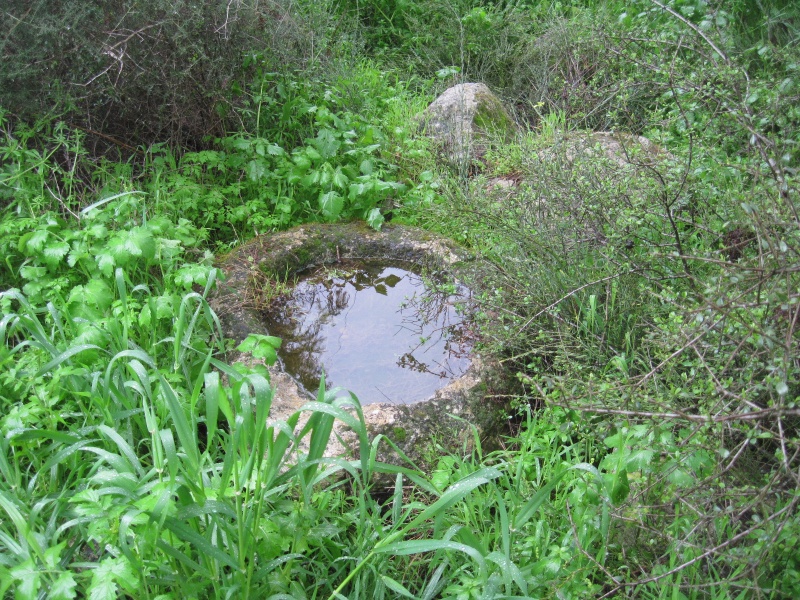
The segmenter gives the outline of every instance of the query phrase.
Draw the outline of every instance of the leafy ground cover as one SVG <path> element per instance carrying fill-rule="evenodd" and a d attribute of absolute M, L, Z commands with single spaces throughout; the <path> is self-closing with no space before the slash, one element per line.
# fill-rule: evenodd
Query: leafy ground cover
<path fill-rule="evenodd" d="M 114 29 L 106 46 L 80 48 L 98 60 L 95 74 L 54 70 L 65 90 L 85 74 L 104 84 L 81 95 L 54 87 L 35 100 L 38 112 L 2 111 L 0 148 L 0 339 L 0 589 L 5 598 L 589 598 L 792 598 L 800 593 L 798 333 L 798 13 L 792 2 L 474 2 L 459 0 L 410 3 L 370 0 L 357 5 L 277 2 L 245 8 L 280 32 L 266 43 L 226 12 L 207 18 L 185 5 L 185 27 L 164 12 L 128 11 L 132 30 Z M 474 274 L 487 350 L 501 358 L 513 382 L 503 396 L 514 432 L 498 451 L 484 452 L 480 438 L 459 453 L 443 453 L 432 439 L 430 469 L 382 464 L 374 457 L 386 438 L 368 439 L 360 412 L 350 413 L 325 389 L 302 409 L 314 416 L 296 433 L 299 412 L 284 423 L 267 424 L 272 394 L 266 369 L 223 361 L 229 346 L 207 301 L 218 279 L 213 256 L 257 234 L 305 222 L 361 219 L 378 228 L 388 217 L 442 231 L 487 257 L 489 267 Z M 476 164 L 444 168 L 430 143 L 417 136 L 413 116 L 449 82 L 486 79 L 512 103 L 526 131 L 515 141 L 491 145 Z M 171 111 L 169 98 L 194 99 L 201 86 L 188 65 L 202 62 L 208 86 L 222 83 L 202 36 L 216 17 L 226 45 L 217 58 L 242 63 L 233 80 L 208 91 L 217 108 L 193 113 L 188 126 Z M 15 27 L 5 32 L 3 82 L 23 78 L 0 102 L 16 108 L 47 56 L 22 67 L 7 42 L 52 36 L 52 27 L 30 28 L 40 11 L 12 5 Z M 626 161 L 573 150 L 587 127 L 620 132 Z M 321 458 L 336 418 L 358 433 L 361 448 L 355 460 Z M 253 336 L 239 348 L 257 359 L 273 361 L 280 339 Z M 110 105 L 124 115 L 99 139 L 95 128 Z M 137 59 L 154 79 L 118 79 Z M 513 194 L 491 188 L 494 175 L 518 182 Z M 168 43 L 172 26 L 193 43 L 177 50 Z M 655 157 L 636 147 L 637 134 L 656 142 Z M 182 74 L 165 87 L 159 60 Z M 90 10 L 73 14 L 79 30 L 93 23 Z M 377 472 L 396 481 L 388 490 L 373 486 Z M 145 38 L 159 41 L 143 54 L 132 45 Z M 129 56 L 117 41 L 135 29 Z"/>

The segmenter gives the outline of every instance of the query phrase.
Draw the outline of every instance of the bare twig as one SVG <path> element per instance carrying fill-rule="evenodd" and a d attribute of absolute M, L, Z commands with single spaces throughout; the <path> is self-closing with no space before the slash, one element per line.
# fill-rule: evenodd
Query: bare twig
<path fill-rule="evenodd" d="M 516 335 L 519 335 L 523 331 L 534 321 L 543 314 L 548 312 L 565 300 L 584 289 L 591 286 L 618 278 L 635 272 L 638 270 L 633 269 L 628 271 L 613 274 L 587 283 L 571 290 L 571 291 L 539 311 L 529 319 L 516 331 Z"/>
<path fill-rule="evenodd" d="M 576 546 L 581 553 L 591 562 L 597 566 L 612 582 L 618 586 L 621 584 L 621 581 L 610 572 L 607 568 L 588 553 L 583 547 L 579 539 L 577 529 L 573 519 L 569 501 L 567 501 L 566 504 L 567 512 Z"/>
<path fill-rule="evenodd" d="M 53 198 L 58 201 L 62 208 L 78 221 L 80 221 L 81 217 L 70 209 L 66 204 L 61 197 L 55 194 L 49 186 L 45 182 L 45 186 Z"/>
<path fill-rule="evenodd" d="M 651 2 L 672 15 L 691 29 L 698 35 L 722 58 L 726 65 L 730 65 L 730 61 L 726 54 L 698 27 L 670 7 L 663 4 L 657 0 L 651 0 Z"/>
<path fill-rule="evenodd" d="M 569 405 L 569 408 L 582 412 L 600 414 L 610 414 L 630 417 L 665 420 L 685 420 L 700 423 L 720 423 L 736 421 L 755 421 L 768 418 L 777 418 L 789 416 L 795 417 L 800 415 L 800 408 L 790 409 L 770 408 L 752 412 L 717 415 L 697 415 L 680 412 L 656 412 L 616 409 L 594 406 L 583 406 Z"/>
<path fill-rule="evenodd" d="M 784 514 L 793 511 L 799 501 L 796 497 L 793 501 L 782 509 L 766 518 L 764 521 L 760 521 L 747 529 L 706 551 L 690 560 L 683 563 L 661 574 L 647 578 L 631 582 L 625 582 L 618 584 L 616 588 L 603 597 L 607 597 L 625 587 L 637 587 L 662 580 L 669 577 L 710 556 L 716 554 L 759 529 L 763 527 L 765 522 L 773 521 Z M 780 526 L 782 529 L 783 523 Z"/>

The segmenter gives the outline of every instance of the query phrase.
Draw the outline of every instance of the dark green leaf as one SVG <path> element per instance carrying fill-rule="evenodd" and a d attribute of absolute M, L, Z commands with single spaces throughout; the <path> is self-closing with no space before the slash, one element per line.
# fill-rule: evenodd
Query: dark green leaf
<path fill-rule="evenodd" d="M 618 505 L 625 501 L 629 494 L 630 490 L 627 469 L 623 468 L 618 471 L 614 475 L 610 496 L 612 501 L 616 505 Z"/>

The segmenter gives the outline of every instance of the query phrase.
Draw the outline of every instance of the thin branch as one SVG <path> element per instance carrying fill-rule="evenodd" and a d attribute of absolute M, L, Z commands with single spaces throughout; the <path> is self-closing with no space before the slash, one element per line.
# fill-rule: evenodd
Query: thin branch
<path fill-rule="evenodd" d="M 615 592 L 624 587 L 636 587 L 650 583 L 653 583 L 669 577 L 706 558 L 724 549 L 749 535 L 755 531 L 764 527 L 764 524 L 774 520 L 785 513 L 793 510 L 800 499 L 795 498 L 792 502 L 779 511 L 771 515 L 763 521 L 758 522 L 752 526 L 720 544 L 664 573 L 638 581 L 621 583 L 611 592 Z"/>
<path fill-rule="evenodd" d="M 575 543 L 579 551 L 590 561 L 594 564 L 612 581 L 618 586 L 621 585 L 621 581 L 610 572 L 607 568 L 588 553 L 583 547 L 579 539 L 577 529 L 572 516 L 569 500 L 566 503 L 567 512 L 574 538 Z"/>
<path fill-rule="evenodd" d="M 772 417 L 783 417 L 790 416 L 795 417 L 800 416 L 800 408 L 791 409 L 771 408 L 751 412 L 722 415 L 696 415 L 679 412 L 656 412 L 615 409 L 593 406 L 578 406 L 570 405 L 569 408 L 580 412 L 602 414 L 610 414 L 631 417 L 666 420 L 678 419 L 701 423 L 719 423 L 737 421 L 755 421 Z"/>
<path fill-rule="evenodd" d="M 66 204 L 60 196 L 56 195 L 45 182 L 45 186 L 52 197 L 58 201 L 62 208 L 78 221 L 82 218 L 77 214 L 72 211 Z"/>
<path fill-rule="evenodd" d="M 650 0 L 656 5 L 678 19 L 697 34 L 722 58 L 726 65 L 730 65 L 730 61 L 726 54 L 719 49 L 701 29 L 671 8 L 663 4 L 657 0 Z"/>
<path fill-rule="evenodd" d="M 589 282 L 574 289 L 538 312 L 529 319 L 516 331 L 515 335 L 518 335 L 532 323 L 536 319 L 543 314 L 549 311 L 565 300 L 582 290 L 588 287 L 637 272 L 636 268 L 627 271 L 614 274 Z"/>

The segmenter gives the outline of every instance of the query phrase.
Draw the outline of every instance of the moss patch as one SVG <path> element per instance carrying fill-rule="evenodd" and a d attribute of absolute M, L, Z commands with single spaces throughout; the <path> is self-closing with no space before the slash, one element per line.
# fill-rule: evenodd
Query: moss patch
<path fill-rule="evenodd" d="M 400 443 L 404 442 L 407 438 L 407 433 L 405 428 L 401 427 L 394 427 L 392 431 L 392 437 L 394 442 Z"/>
<path fill-rule="evenodd" d="M 505 109 L 500 101 L 495 97 L 487 94 L 476 94 L 478 105 L 473 121 L 475 127 L 483 132 L 494 135 L 499 135 L 507 139 L 514 136 L 516 126 L 513 120 Z"/>

